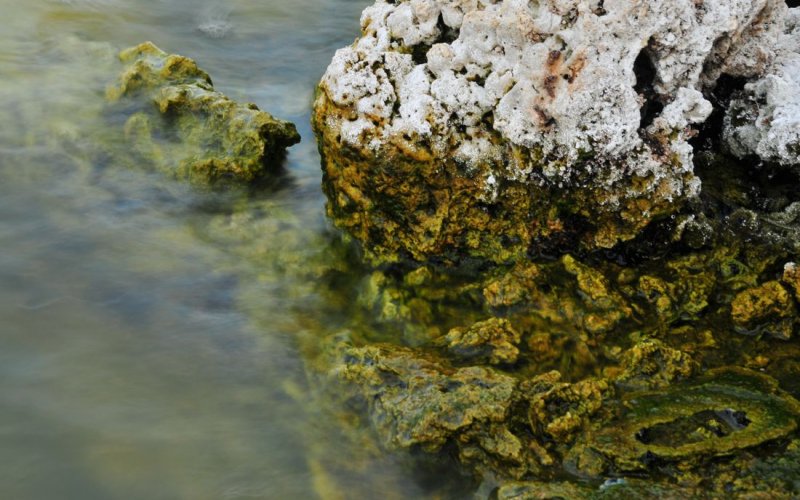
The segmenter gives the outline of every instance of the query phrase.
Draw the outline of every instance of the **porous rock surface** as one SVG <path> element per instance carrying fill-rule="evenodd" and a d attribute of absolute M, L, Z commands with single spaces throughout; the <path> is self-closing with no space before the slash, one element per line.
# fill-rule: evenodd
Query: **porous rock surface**
<path fill-rule="evenodd" d="M 773 65 L 776 41 L 784 30 L 785 2 L 777 0 L 675 0 L 506 0 L 379 0 L 362 13 L 362 36 L 351 46 L 338 51 L 321 82 L 313 118 L 323 157 L 329 210 L 334 219 L 381 258 L 452 259 L 459 255 L 502 261 L 567 238 L 591 248 L 608 247 L 637 235 L 653 218 L 675 211 L 682 201 L 697 194 L 700 184 L 692 169 L 691 127 L 706 120 L 713 108 L 703 94 L 723 74 L 754 79 Z"/>
<path fill-rule="evenodd" d="M 746 85 L 743 91 L 732 100 L 726 117 L 724 137 L 726 144 L 732 153 L 742 158 L 754 155 L 765 162 L 800 168 L 800 8 L 789 9 L 784 32 L 780 35 L 777 47 L 777 56 L 765 76 Z"/>

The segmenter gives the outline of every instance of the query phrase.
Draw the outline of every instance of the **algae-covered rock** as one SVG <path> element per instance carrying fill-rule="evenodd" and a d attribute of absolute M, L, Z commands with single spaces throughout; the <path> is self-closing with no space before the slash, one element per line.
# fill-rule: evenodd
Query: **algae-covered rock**
<path fill-rule="evenodd" d="M 125 117 L 124 133 L 132 152 L 140 162 L 180 178 L 200 184 L 212 184 L 222 181 L 253 181 L 279 166 L 286 148 L 298 142 L 300 137 L 292 123 L 276 119 L 253 104 L 238 104 L 214 89 L 210 77 L 189 58 L 165 53 L 150 42 L 122 51 L 120 58 L 125 67 L 117 84 L 107 92 L 112 111 Z"/>
<path fill-rule="evenodd" d="M 625 395 L 620 416 L 604 425 L 602 429 L 589 438 L 589 446 L 612 461 L 617 470 L 627 471 L 644 470 L 660 463 L 694 463 L 703 458 L 726 456 L 771 441 L 790 436 L 797 428 L 797 420 L 800 415 L 800 403 L 780 390 L 774 380 L 764 375 L 739 368 L 730 368 L 712 371 L 704 380 L 685 386 L 677 385 L 662 391 L 635 393 Z"/>
<path fill-rule="evenodd" d="M 735 297 L 731 305 L 731 312 L 734 323 L 739 327 L 751 331 L 757 330 L 766 332 L 780 339 L 787 339 L 791 337 L 797 314 L 792 298 L 786 288 L 777 281 L 770 281 L 760 286 L 748 289 L 742 292 Z"/>
<path fill-rule="evenodd" d="M 688 379 L 699 370 L 699 366 L 688 354 L 669 347 L 657 340 L 647 339 L 636 344 L 623 355 L 622 363 L 624 370 L 616 379 L 617 383 L 628 389 L 650 389 L 665 388 L 673 383 Z"/>
<path fill-rule="evenodd" d="M 607 3 L 585 0 L 554 1 L 454 2 L 447 0 L 377 1 L 361 15 L 362 35 L 353 46 L 338 51 L 321 82 L 312 119 L 322 154 L 329 213 L 337 224 L 355 236 L 373 256 L 390 261 L 405 257 L 450 262 L 473 258 L 502 262 L 577 243 L 587 248 L 607 248 L 637 235 L 651 220 L 673 212 L 698 193 L 700 184 L 692 166 L 692 128 L 706 120 L 713 108 L 702 92 L 713 87 L 721 74 L 748 78 L 764 74 L 774 58 L 776 39 L 784 27 L 786 4 L 779 0 L 668 3 L 658 0 Z"/>
<path fill-rule="evenodd" d="M 794 440 L 779 454 L 763 459 L 754 456 L 735 462 L 735 470 L 721 473 L 716 482 L 720 491 L 723 489 L 732 495 L 750 498 L 779 499 L 793 500 L 800 496 L 800 441 Z"/>
<path fill-rule="evenodd" d="M 497 500 L 544 500 L 567 499 L 586 499 L 592 493 L 592 489 L 577 485 L 573 483 L 563 482 L 559 483 L 553 482 L 532 482 L 525 482 L 507 483 L 498 488 L 496 495 Z"/>
<path fill-rule="evenodd" d="M 534 263 L 520 263 L 507 272 L 503 273 L 499 276 L 490 280 L 483 289 L 482 293 L 488 305 L 493 308 L 506 308 L 530 302 L 535 294 L 537 286 L 537 279 L 541 274 L 541 269 Z"/>
<path fill-rule="evenodd" d="M 588 378 L 575 383 L 562 382 L 560 372 L 550 372 L 523 383 L 522 388 L 530 404 L 528 415 L 533 432 L 542 433 L 562 446 L 570 442 L 576 435 L 602 407 L 604 401 L 614 395 L 613 387 L 604 379 Z"/>
<path fill-rule="evenodd" d="M 664 500 L 684 500 L 698 495 L 698 491 L 689 488 L 676 485 L 663 485 L 641 480 L 625 478 L 615 478 L 607 481 L 598 487 L 566 482 L 555 482 L 535 481 L 506 483 L 497 489 L 497 500 L 560 500 L 565 499 L 574 500 L 607 500 L 649 498 L 656 498 Z"/>
<path fill-rule="evenodd" d="M 451 330 L 443 340 L 449 353 L 458 358 L 470 360 L 477 362 L 487 362 L 491 364 L 511 364 L 517 361 L 519 354 L 518 346 L 521 340 L 521 335 L 511 325 L 509 321 L 497 318 L 491 319 L 477 323 L 468 328 L 456 328 Z"/>
<path fill-rule="evenodd" d="M 583 325 L 589 332 L 596 333 L 609 331 L 622 320 L 631 316 L 632 312 L 622 297 L 611 289 L 610 281 L 599 271 L 581 263 L 570 255 L 565 255 L 561 260 L 565 270 L 576 278 L 579 291 L 585 302 L 592 312 L 586 315 L 583 320 Z"/>
<path fill-rule="evenodd" d="M 389 449 L 406 449 L 418 447 L 430 452 L 437 452 L 450 442 L 456 446 L 464 463 L 482 470 L 492 470 L 511 475 L 527 472 L 535 466 L 530 451 L 519 436 L 514 433 L 512 409 L 518 398 L 517 379 L 489 368 L 475 367 L 454 368 L 442 361 L 415 350 L 387 345 L 372 345 L 363 347 L 341 346 L 339 356 L 341 364 L 335 363 L 331 376 L 357 401 L 366 406 L 370 422 L 380 438 Z"/>

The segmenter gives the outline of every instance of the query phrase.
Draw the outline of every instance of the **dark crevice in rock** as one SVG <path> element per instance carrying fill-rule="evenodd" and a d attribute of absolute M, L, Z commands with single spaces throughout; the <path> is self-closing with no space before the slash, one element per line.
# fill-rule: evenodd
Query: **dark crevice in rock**
<path fill-rule="evenodd" d="M 605 16 L 608 13 L 604 5 L 605 0 L 600 0 L 597 6 L 594 10 L 595 15 L 599 17 Z"/>
<path fill-rule="evenodd" d="M 444 43 L 451 44 L 458 38 L 459 34 L 459 30 L 453 28 L 447 25 L 444 21 L 443 15 L 441 13 L 438 18 L 437 25 L 440 34 L 435 43 Z"/>
<path fill-rule="evenodd" d="M 431 47 L 430 45 L 425 44 L 421 44 L 412 47 L 411 52 L 413 62 L 417 65 L 426 64 L 428 60 L 427 58 L 427 54 Z"/>
<path fill-rule="evenodd" d="M 697 135 L 689 141 L 695 151 L 719 151 L 721 147 L 721 139 L 725 117 L 731 101 L 736 95 L 744 89 L 748 79 L 741 77 L 733 77 L 723 73 L 718 80 L 714 88 L 706 96 L 713 105 L 713 113 L 700 128 Z"/>
<path fill-rule="evenodd" d="M 635 91 L 641 96 L 642 100 L 640 129 L 646 129 L 662 111 L 664 106 L 660 101 L 655 91 L 654 85 L 657 74 L 655 66 L 652 61 L 646 47 L 640 53 L 635 60 L 633 69 L 636 79 Z"/>
<path fill-rule="evenodd" d="M 800 0 L 786 0 L 786 3 L 789 8 L 795 8 L 800 7 Z"/>

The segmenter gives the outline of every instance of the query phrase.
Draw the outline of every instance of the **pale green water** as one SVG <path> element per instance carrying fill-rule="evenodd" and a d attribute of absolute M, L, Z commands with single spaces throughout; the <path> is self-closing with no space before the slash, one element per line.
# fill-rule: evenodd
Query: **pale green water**
<path fill-rule="evenodd" d="M 337 323 L 316 295 L 313 280 L 287 287 L 273 271 L 287 268 L 292 277 L 304 266 L 306 255 L 327 251 L 322 242 L 328 226 L 323 216 L 319 161 L 308 121 L 313 88 L 336 48 L 348 44 L 357 34 L 359 13 L 368 0 L 277 0 L 220 2 L 179 0 L 0 0 L 0 321 L 0 499 L 67 498 L 309 498 L 326 487 L 314 488 L 314 456 L 334 454 L 344 445 L 330 424 L 305 400 L 303 366 L 295 350 L 294 335 L 308 323 Z M 258 196 L 203 194 L 159 176 L 114 164 L 118 149 L 106 156 L 91 153 L 106 135 L 97 117 L 106 87 L 119 71 L 112 59 L 118 50 L 150 39 L 166 51 L 191 56 L 211 75 L 218 90 L 296 122 L 305 141 L 289 153 L 286 178 L 276 189 Z M 422 492 L 411 472 L 389 458 L 371 464 L 364 473 L 334 479 L 358 487 L 359 495 L 385 496 L 387 484 L 397 496 L 418 497 Z M 288 252 L 286 261 L 270 267 L 275 248 Z"/>

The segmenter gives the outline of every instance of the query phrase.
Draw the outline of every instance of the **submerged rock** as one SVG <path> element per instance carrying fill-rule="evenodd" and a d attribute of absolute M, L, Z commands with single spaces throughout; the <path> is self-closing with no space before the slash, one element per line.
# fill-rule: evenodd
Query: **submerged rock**
<path fill-rule="evenodd" d="M 362 36 L 353 46 L 338 51 L 321 82 L 312 119 L 323 156 L 328 208 L 336 223 L 357 237 L 378 259 L 393 260 L 406 256 L 419 260 L 434 258 L 447 262 L 473 257 L 500 262 L 567 243 L 580 243 L 589 248 L 606 248 L 637 235 L 652 219 L 673 212 L 700 189 L 692 164 L 692 126 L 706 120 L 713 108 L 702 94 L 723 74 L 748 78 L 762 75 L 775 58 L 775 41 L 784 27 L 785 2 L 777 0 L 707 2 L 642 0 L 637 2 L 557 1 L 456 2 L 444 0 L 378 1 L 362 14 Z"/>
<path fill-rule="evenodd" d="M 591 418 L 597 414 L 605 401 L 615 394 L 610 383 L 604 379 L 588 378 L 575 383 L 562 382 L 560 373 L 553 371 L 523 382 L 522 389 L 529 404 L 528 418 L 532 431 L 537 434 L 553 440 L 561 447 L 570 444 L 579 432 L 589 424 Z"/>
<path fill-rule="evenodd" d="M 119 58 L 127 66 L 115 87 L 109 89 L 108 96 L 112 109 L 126 117 L 124 133 L 131 146 L 131 151 L 140 161 L 177 177 L 201 184 L 211 184 L 229 180 L 245 182 L 253 181 L 280 164 L 286 148 L 300 141 L 300 137 L 292 123 L 276 119 L 253 104 L 238 104 L 214 89 L 210 77 L 189 58 L 165 53 L 150 42 L 122 51 Z"/>
<path fill-rule="evenodd" d="M 622 364 L 625 368 L 616 381 L 621 385 L 630 389 L 654 389 L 667 387 L 673 383 L 688 379 L 699 371 L 699 366 L 689 355 L 665 345 L 658 340 L 648 339 L 638 343 L 624 354 Z"/>
<path fill-rule="evenodd" d="M 340 394 L 351 394 L 351 400 L 364 404 L 374 429 L 387 449 L 407 449 L 418 447 L 429 452 L 438 452 L 448 444 L 456 446 L 461 462 L 484 471 L 496 471 L 513 476 L 529 472 L 535 465 L 530 449 L 525 445 L 521 433 L 515 433 L 512 408 L 519 398 L 518 383 L 515 378 L 489 368 L 474 366 L 454 369 L 445 362 L 415 350 L 389 345 L 373 345 L 364 347 L 341 346 L 331 374 L 334 381 L 345 388 L 335 390 Z"/>
<path fill-rule="evenodd" d="M 748 330 L 763 330 L 778 338 L 787 339 L 791 337 L 794 324 L 797 319 L 797 312 L 789 292 L 778 281 L 770 281 L 758 287 L 748 289 L 736 296 L 731 304 L 733 321 L 738 327 Z"/>
<path fill-rule="evenodd" d="M 468 328 L 454 328 L 442 339 L 449 353 L 458 358 L 479 362 L 483 361 L 492 364 L 511 364 L 516 362 L 520 353 L 518 347 L 521 341 L 521 336 L 506 319 L 494 318 L 474 324 Z"/>
<path fill-rule="evenodd" d="M 797 420 L 800 415 L 800 403 L 780 390 L 774 380 L 764 375 L 737 368 L 727 368 L 711 372 L 704 380 L 688 386 L 677 385 L 665 391 L 634 393 L 626 395 L 621 416 L 611 421 L 589 439 L 589 447 L 599 452 L 609 459 L 617 470 L 624 471 L 646 470 L 655 465 L 666 462 L 694 463 L 703 458 L 726 456 L 751 447 L 789 436 L 797 429 Z"/>

